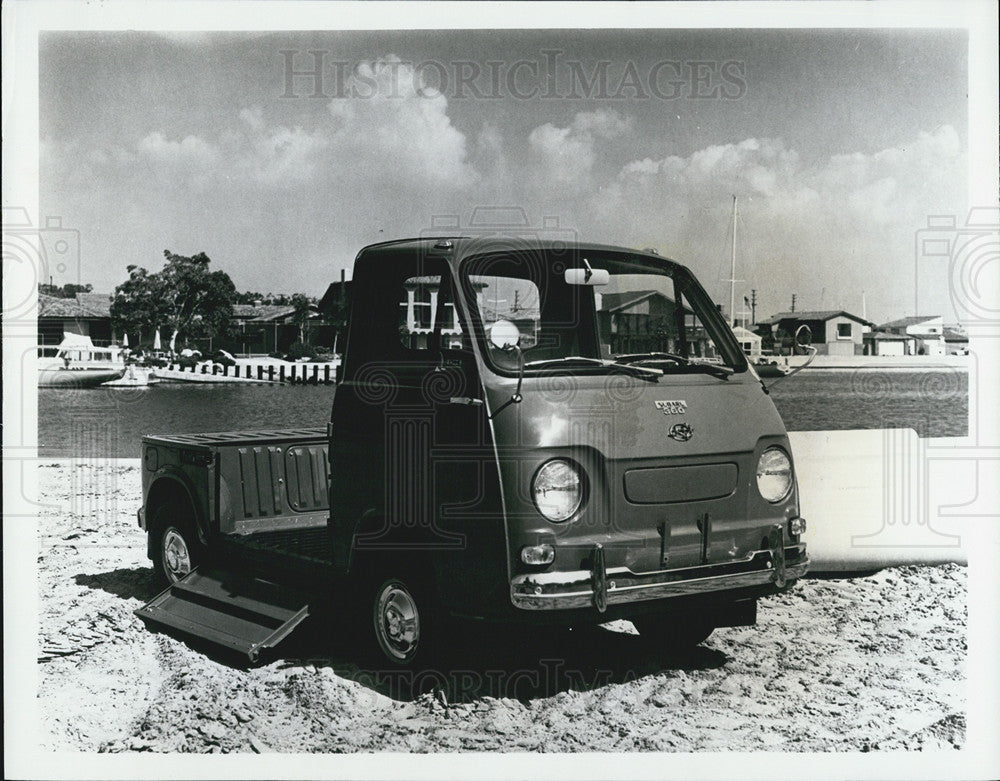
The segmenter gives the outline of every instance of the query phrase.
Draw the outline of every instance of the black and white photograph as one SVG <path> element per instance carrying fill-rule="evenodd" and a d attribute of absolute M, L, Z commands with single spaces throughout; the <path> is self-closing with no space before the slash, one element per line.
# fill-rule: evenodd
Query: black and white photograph
<path fill-rule="evenodd" d="M 997 778 L 1000 708 L 1000 416 L 1000 221 L 997 4 L 986 2 L 255 2 L 12 2 L 3 5 L 3 501 L 5 774 L 18 778 Z"/>

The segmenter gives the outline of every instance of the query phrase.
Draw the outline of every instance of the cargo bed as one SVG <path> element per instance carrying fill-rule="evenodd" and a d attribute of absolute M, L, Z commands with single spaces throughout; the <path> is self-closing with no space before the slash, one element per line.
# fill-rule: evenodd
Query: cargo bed
<path fill-rule="evenodd" d="M 324 587 L 335 579 L 332 563 L 332 546 L 327 524 L 306 528 L 277 530 L 244 535 L 224 535 L 219 539 L 214 560 L 222 564 L 258 575 L 283 581 L 310 583 Z"/>
<path fill-rule="evenodd" d="M 144 477 L 148 482 L 158 475 L 176 504 L 181 496 L 189 496 L 189 506 L 200 508 L 202 530 L 209 543 L 201 556 L 201 566 L 183 576 L 135 613 L 148 623 L 238 651 L 254 662 L 262 650 L 276 645 L 310 614 L 310 602 L 328 599 L 334 591 L 332 548 L 328 533 L 329 501 L 328 437 L 326 427 L 295 428 L 146 436 L 143 440 Z M 190 516 L 177 518 L 178 527 L 191 529 Z"/>

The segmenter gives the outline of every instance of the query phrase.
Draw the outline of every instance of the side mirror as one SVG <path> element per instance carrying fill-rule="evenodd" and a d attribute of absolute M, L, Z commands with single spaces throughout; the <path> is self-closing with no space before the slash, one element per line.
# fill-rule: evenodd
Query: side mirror
<path fill-rule="evenodd" d="M 489 338 L 491 343 L 499 349 L 504 350 L 512 349 L 518 345 L 521 335 L 516 325 L 508 320 L 502 319 L 493 323 L 489 329 Z"/>

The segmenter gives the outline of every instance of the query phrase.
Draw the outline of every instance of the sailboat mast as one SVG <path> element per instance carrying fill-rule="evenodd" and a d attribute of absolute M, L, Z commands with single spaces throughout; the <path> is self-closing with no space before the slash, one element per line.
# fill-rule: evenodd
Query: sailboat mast
<path fill-rule="evenodd" d="M 732 222 L 732 237 L 731 260 L 731 283 L 730 312 L 731 325 L 735 324 L 735 292 L 736 246 L 736 228 L 737 206 L 737 196 L 733 195 Z"/>

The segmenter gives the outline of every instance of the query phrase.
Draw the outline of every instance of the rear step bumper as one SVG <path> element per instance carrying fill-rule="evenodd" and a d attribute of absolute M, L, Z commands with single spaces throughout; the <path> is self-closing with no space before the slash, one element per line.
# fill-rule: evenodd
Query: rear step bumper
<path fill-rule="evenodd" d="M 149 624 L 170 628 L 242 653 L 252 662 L 256 662 L 262 650 L 275 646 L 310 614 L 307 596 L 289 588 L 229 571 L 200 568 L 170 586 L 147 604 L 135 611 L 136 615 Z"/>

